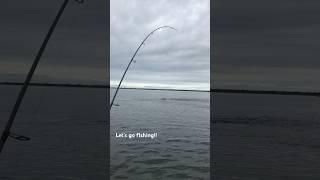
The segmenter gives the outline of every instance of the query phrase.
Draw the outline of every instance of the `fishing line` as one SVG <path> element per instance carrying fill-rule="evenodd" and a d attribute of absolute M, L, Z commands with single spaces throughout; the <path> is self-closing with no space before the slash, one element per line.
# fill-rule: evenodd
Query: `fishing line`
<path fill-rule="evenodd" d="M 123 80 L 130 66 L 134 59 L 134 58 L 141 47 L 143 45 L 144 45 L 146 40 L 155 32 L 163 28 L 168 28 L 173 30 L 177 30 L 176 29 L 170 26 L 163 26 L 159 27 L 154 30 L 146 36 L 146 37 L 141 43 L 138 47 L 134 54 L 129 62 L 129 63 L 126 68 L 117 88 L 110 105 L 110 111 L 112 107 L 113 106 L 115 98 L 117 94 Z"/>

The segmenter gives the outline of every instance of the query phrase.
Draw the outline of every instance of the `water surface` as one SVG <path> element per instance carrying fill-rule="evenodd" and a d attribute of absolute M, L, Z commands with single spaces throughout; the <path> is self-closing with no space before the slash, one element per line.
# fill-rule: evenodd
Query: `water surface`
<path fill-rule="evenodd" d="M 31 137 L 30 141 L 23 142 L 9 138 L 0 157 L 0 180 L 41 180 L 74 179 L 81 180 L 85 179 L 106 180 L 106 150 L 107 146 L 106 139 L 106 123 L 107 118 L 106 111 L 106 89 L 54 87 L 39 87 L 31 86 L 27 92 L 12 128 L 12 132 Z M 20 86 L 6 86 L 4 85 L 0 87 L 0 127 L 2 131 L 10 113 L 17 96 Z"/>
<path fill-rule="evenodd" d="M 213 103 L 212 110 L 214 125 L 211 127 L 214 135 L 214 147 L 213 151 L 214 165 L 213 167 L 215 180 L 226 180 L 230 179 L 249 180 L 281 180 L 285 179 L 296 180 L 316 180 L 320 178 L 320 98 L 309 96 L 273 95 L 243 94 L 231 94 L 217 93 L 213 95 Z"/>
<path fill-rule="evenodd" d="M 111 113 L 111 180 L 121 179 L 144 180 L 156 179 L 176 180 L 174 179 L 191 180 L 209 179 L 209 157 L 210 151 L 209 147 L 210 143 L 209 111 L 209 92 L 203 92 L 164 91 L 146 90 L 135 90 L 121 89 L 117 97 L 115 104 L 119 104 L 119 106 L 113 106 Z M 153 139 L 149 138 L 135 138 L 127 139 L 114 137 L 116 132 L 119 133 L 123 132 L 132 133 L 142 132 L 157 133 L 158 137 Z"/>

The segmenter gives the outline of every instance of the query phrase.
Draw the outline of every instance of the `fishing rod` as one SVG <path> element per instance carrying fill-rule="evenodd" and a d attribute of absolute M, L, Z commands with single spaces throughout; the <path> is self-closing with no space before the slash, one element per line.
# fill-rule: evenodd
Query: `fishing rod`
<path fill-rule="evenodd" d="M 147 35 L 145 39 L 144 39 L 136 50 L 130 61 L 125 70 L 124 74 L 123 74 L 119 84 L 118 85 L 118 86 L 111 102 L 110 107 L 110 111 L 112 107 L 116 96 L 123 80 L 130 66 L 134 59 L 134 58 L 141 47 L 144 43 L 152 34 L 158 30 L 162 29 L 163 28 L 167 28 L 171 29 L 176 30 L 176 29 L 170 26 L 162 26 L 157 28 Z"/>
<path fill-rule="evenodd" d="M 44 51 L 51 36 L 54 31 L 56 26 L 66 7 L 69 1 L 70 0 L 64 0 L 64 1 L 59 10 L 43 42 L 38 52 L 30 69 L 27 75 L 23 85 L 20 91 L 12 111 L 0 139 L 0 153 L 1 153 L 6 141 L 9 137 L 22 141 L 26 141 L 30 140 L 30 138 L 10 132 L 10 130 L 12 126 L 24 96 L 32 78 L 37 66 Z M 84 0 L 74 0 L 79 3 L 81 3 L 80 4 L 84 2 Z"/>

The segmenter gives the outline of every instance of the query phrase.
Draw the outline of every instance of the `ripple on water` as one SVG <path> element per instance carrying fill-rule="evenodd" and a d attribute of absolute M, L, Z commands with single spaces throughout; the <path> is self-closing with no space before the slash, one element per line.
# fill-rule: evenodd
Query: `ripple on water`
<path fill-rule="evenodd" d="M 164 168 L 175 170 L 177 170 L 182 171 L 180 170 L 186 171 L 190 170 L 195 171 L 202 173 L 206 173 L 209 172 L 209 167 L 205 166 L 195 165 L 181 165 L 177 166 L 168 166 Z"/>
<path fill-rule="evenodd" d="M 113 177 L 115 178 L 114 179 L 118 180 L 122 180 L 127 179 L 125 180 L 129 179 L 129 177 L 124 175 L 117 175 Z"/>
<path fill-rule="evenodd" d="M 165 141 L 168 143 L 187 143 L 191 142 L 189 139 L 185 138 L 170 138 Z"/>
<path fill-rule="evenodd" d="M 127 173 L 132 174 L 130 173 L 134 173 L 140 168 L 136 166 L 136 167 L 129 168 L 127 171 Z"/>
<path fill-rule="evenodd" d="M 180 180 L 178 179 L 185 180 L 191 180 L 192 177 L 184 173 L 174 173 L 176 174 L 172 174 L 165 176 L 169 179 L 175 179 Z"/>
<path fill-rule="evenodd" d="M 133 162 L 138 163 L 149 165 L 154 165 L 165 164 L 173 161 L 177 161 L 176 160 L 167 158 L 154 158 L 150 159 L 140 160 L 136 160 Z"/>
<path fill-rule="evenodd" d="M 121 169 L 125 169 L 128 168 L 128 164 L 127 161 L 124 161 L 116 165 L 112 166 L 110 170 L 111 170 L 111 174 L 116 174 L 117 171 Z"/>
<path fill-rule="evenodd" d="M 144 150 L 143 153 L 148 154 L 159 154 L 159 151 L 155 150 L 154 150 L 148 149 L 150 150 Z"/>
<path fill-rule="evenodd" d="M 200 145 L 204 145 L 209 146 L 210 144 L 210 142 L 197 142 L 196 144 Z"/>

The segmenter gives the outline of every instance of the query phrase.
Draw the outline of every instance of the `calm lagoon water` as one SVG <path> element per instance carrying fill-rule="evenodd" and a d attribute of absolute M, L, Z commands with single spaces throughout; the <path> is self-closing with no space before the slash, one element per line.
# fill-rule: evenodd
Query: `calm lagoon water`
<path fill-rule="evenodd" d="M 227 180 L 231 179 L 250 180 L 280 180 L 284 179 L 297 180 L 320 180 L 320 97 L 295 96 L 232 94 L 217 93 L 213 95 L 212 117 L 214 122 L 212 129 L 214 137 L 214 180 Z M 114 106 L 111 112 L 111 179 L 173 179 L 209 179 L 209 92 L 199 92 L 159 91 L 129 90 L 121 89 L 116 100 L 118 106 Z M 106 110 L 105 89 L 37 87 L 31 87 L 26 96 L 13 128 L 13 132 L 31 137 L 31 142 L 21 142 L 10 139 L 0 157 L 0 179 L 8 180 L 41 179 L 105 179 L 106 157 Z M 1 130 L 6 122 L 18 92 L 20 86 L 0 86 L 0 126 Z M 139 132 L 158 133 L 157 138 L 153 139 L 148 138 L 132 139 L 115 138 L 115 132 L 135 133 Z"/>
<path fill-rule="evenodd" d="M 50 180 L 57 179 L 106 179 L 106 168 L 106 124 L 107 119 L 106 98 L 106 89 L 82 88 L 38 87 L 30 87 L 15 121 L 12 131 L 32 138 L 29 142 L 20 142 L 13 139 L 9 139 L 0 157 L 0 179 L 6 180 L 27 179 L 39 180 L 46 179 Z M 209 179 L 209 93 L 156 91 L 126 90 L 121 89 L 115 103 L 120 104 L 112 109 L 111 118 L 111 179 Z M 20 86 L 4 86 L 0 87 L 1 98 L 0 105 L 0 128 L 3 129 L 17 96 Z M 115 139 L 115 131 L 148 132 L 158 132 L 158 137 L 154 139 Z"/>
<path fill-rule="evenodd" d="M 0 156 L 0 180 L 68 180 L 72 179 L 83 180 L 105 180 L 107 175 L 106 172 L 106 147 L 107 149 L 106 136 L 107 136 L 105 123 L 107 119 L 106 110 L 106 89 L 76 88 L 38 87 L 32 86 L 28 91 L 13 126 L 12 131 L 16 133 L 30 137 L 30 141 L 23 142 L 9 138 L 3 151 Z M 19 90 L 20 86 L 3 86 L 0 86 L 0 127 L 2 131 L 15 101 Z"/>
<path fill-rule="evenodd" d="M 248 180 L 281 180 L 285 179 L 296 180 L 320 180 L 320 97 L 279 95 L 229 94 L 219 93 L 212 95 L 213 101 L 212 114 L 214 114 L 214 123 L 212 127 L 214 138 L 214 146 L 213 153 L 214 165 L 213 167 L 215 180 L 227 180 L 231 179 Z"/>
<path fill-rule="evenodd" d="M 119 104 L 119 106 L 113 106 L 111 113 L 111 179 L 115 180 L 120 179 L 145 180 L 156 179 L 174 180 L 178 179 L 187 180 L 205 180 L 209 179 L 210 163 L 209 157 L 210 153 L 210 129 L 209 125 L 210 115 L 210 96 L 208 92 L 159 91 L 152 90 L 136 90 L 120 89 L 115 104 Z M 115 133 L 123 133 L 131 134 L 138 133 L 157 133 L 157 138 L 116 138 Z"/>

